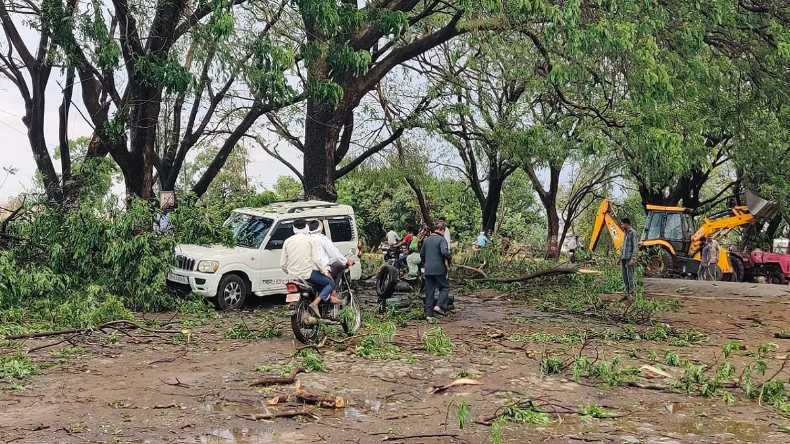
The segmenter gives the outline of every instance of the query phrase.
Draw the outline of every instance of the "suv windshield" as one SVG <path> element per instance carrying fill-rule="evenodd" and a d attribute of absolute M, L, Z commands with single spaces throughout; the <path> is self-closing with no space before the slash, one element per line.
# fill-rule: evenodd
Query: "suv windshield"
<path fill-rule="evenodd" d="M 272 219 L 241 213 L 233 212 L 225 222 L 224 225 L 230 228 L 233 234 L 235 240 L 239 246 L 250 248 L 259 248 L 264 238 L 273 224 Z"/>

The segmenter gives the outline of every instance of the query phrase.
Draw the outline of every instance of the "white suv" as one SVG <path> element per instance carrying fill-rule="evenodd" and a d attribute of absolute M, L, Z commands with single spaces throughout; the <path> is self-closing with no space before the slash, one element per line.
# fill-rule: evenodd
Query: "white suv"
<path fill-rule="evenodd" d="M 279 202 L 260 208 L 245 208 L 234 210 L 224 224 L 233 231 L 237 246 L 233 248 L 219 246 L 178 245 L 175 252 L 175 266 L 167 277 L 167 286 L 176 293 L 185 294 L 191 292 L 212 299 L 219 309 L 236 309 L 242 306 L 248 294 L 260 296 L 285 293 L 285 282 L 287 277 L 280 267 L 280 259 L 283 242 L 293 234 L 292 225 L 294 219 L 321 220 L 325 228 L 325 233 L 344 254 L 355 248 L 361 258 L 361 249 L 353 210 L 350 206 L 320 201 L 302 201 L 298 202 Z M 361 276 L 361 264 L 357 260 L 351 270 L 352 280 L 358 280 Z"/>

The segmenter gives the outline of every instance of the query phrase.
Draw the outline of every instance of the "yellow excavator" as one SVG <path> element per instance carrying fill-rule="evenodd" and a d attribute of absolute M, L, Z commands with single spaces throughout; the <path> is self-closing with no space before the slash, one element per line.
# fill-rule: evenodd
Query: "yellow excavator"
<path fill-rule="evenodd" d="M 777 203 L 763 199 L 748 190 L 745 194 L 746 205 L 736 206 L 724 214 L 719 214 L 704 218 L 700 226 L 696 228 L 693 210 L 681 207 L 646 205 L 647 215 L 644 230 L 639 243 L 640 251 L 647 256 L 647 274 L 688 276 L 697 274 L 700 265 L 701 247 L 700 239 L 704 236 L 716 238 L 724 236 L 735 228 L 757 223 L 761 219 L 772 218 L 778 210 Z M 612 210 L 612 202 L 608 199 L 604 199 L 599 206 L 589 246 L 591 253 L 595 249 L 604 229 L 608 231 L 616 250 L 619 251 L 624 241 L 624 233 Z M 721 248 L 718 265 L 722 273 L 723 280 L 742 281 L 744 274 L 744 266 L 741 258 Z"/>

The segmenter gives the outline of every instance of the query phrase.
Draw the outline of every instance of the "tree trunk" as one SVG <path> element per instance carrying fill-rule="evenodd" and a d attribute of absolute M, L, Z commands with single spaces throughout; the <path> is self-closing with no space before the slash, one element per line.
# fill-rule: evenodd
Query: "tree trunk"
<path fill-rule="evenodd" d="M 556 208 L 556 199 L 552 198 L 550 203 L 544 203 L 547 213 L 547 242 L 546 259 L 555 259 L 559 257 L 560 250 L 560 246 L 558 237 L 559 233 L 559 217 Z"/>
<path fill-rule="evenodd" d="M 337 200 L 337 194 L 335 186 L 335 152 L 343 125 L 347 120 L 347 113 L 335 109 L 331 103 L 317 99 L 309 98 L 307 105 L 307 117 L 305 125 L 305 144 L 303 165 L 305 197 L 333 202 Z"/>
<path fill-rule="evenodd" d="M 483 205 L 482 206 L 482 231 L 489 234 L 493 232 L 496 226 L 498 209 L 500 204 L 503 186 L 504 182 L 504 178 L 500 177 L 492 177 L 489 179 L 487 196 Z"/>
<path fill-rule="evenodd" d="M 549 190 L 544 188 L 533 166 L 531 165 L 526 165 L 522 168 L 529 175 L 534 188 L 546 211 L 548 224 L 547 229 L 547 246 L 545 258 L 550 259 L 555 259 L 559 257 L 560 250 L 558 241 L 559 228 L 560 222 L 557 210 L 556 203 L 559 187 L 560 174 L 562 166 L 549 166 Z"/>
<path fill-rule="evenodd" d="M 406 180 L 409 185 L 415 193 L 418 200 L 418 202 L 423 221 L 424 225 L 425 224 L 432 230 L 434 229 L 434 225 L 431 217 L 429 209 L 424 193 L 419 185 L 415 181 L 410 178 L 406 178 Z"/>

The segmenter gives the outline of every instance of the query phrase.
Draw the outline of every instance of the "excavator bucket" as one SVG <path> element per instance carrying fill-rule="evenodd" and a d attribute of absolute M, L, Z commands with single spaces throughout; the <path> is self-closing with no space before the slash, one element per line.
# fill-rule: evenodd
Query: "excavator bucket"
<path fill-rule="evenodd" d="M 776 202 L 767 200 L 762 198 L 750 191 L 745 191 L 745 197 L 746 205 L 749 211 L 755 218 L 762 219 L 769 219 L 775 216 L 778 211 L 778 206 Z"/>

